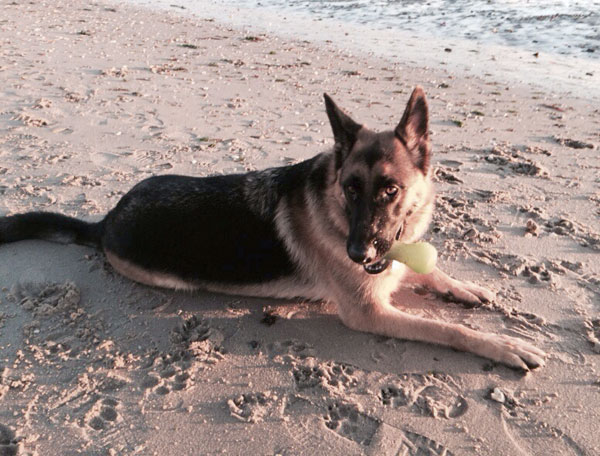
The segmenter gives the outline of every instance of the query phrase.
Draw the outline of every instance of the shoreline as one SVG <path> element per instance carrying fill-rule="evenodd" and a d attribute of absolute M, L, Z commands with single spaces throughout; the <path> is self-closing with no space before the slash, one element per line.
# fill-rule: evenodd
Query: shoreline
<path fill-rule="evenodd" d="M 591 100 L 570 98 L 479 77 L 459 77 L 447 71 L 415 67 L 341 50 L 331 43 L 319 45 L 238 28 L 205 19 L 103 1 L 82 7 L 60 0 L 43 4 L 7 3 L 0 38 L 0 186 L 0 215 L 46 209 L 97 221 L 136 183 L 150 175 L 171 173 L 205 176 L 295 163 L 333 146 L 322 97 L 325 91 L 356 120 L 376 129 L 394 128 L 415 85 L 423 85 L 429 101 L 437 207 L 426 239 L 438 247 L 440 265 L 455 277 L 483 284 L 499 294 L 496 303 L 469 310 L 417 290 L 400 289 L 395 301 L 408 312 L 455 322 L 479 330 L 521 337 L 548 352 L 547 366 L 525 376 L 480 358 L 441 347 L 357 333 L 343 326 L 330 304 L 168 291 L 137 285 L 115 273 L 100 253 L 86 247 L 29 241 L 0 246 L 0 454 L 44 455 L 191 454 L 415 454 L 419 452 L 484 455 L 545 454 L 575 455 L 600 453 L 595 431 L 600 400 L 598 394 L 600 267 L 598 158 L 600 111 Z"/>
<path fill-rule="evenodd" d="M 583 57 L 579 58 L 540 51 L 536 53 L 505 45 L 479 43 L 475 41 L 452 37 L 446 39 L 412 31 L 392 30 L 388 27 L 365 25 L 342 21 L 331 18 L 315 17 L 295 11 L 264 7 L 247 7 L 239 5 L 225 5 L 212 1 L 195 2 L 191 0 L 181 0 L 176 4 L 168 0 L 130 0 L 126 3 L 177 13 L 183 16 L 211 17 L 218 22 L 255 33 L 265 33 L 292 40 L 307 39 L 319 46 L 330 44 L 364 58 L 375 56 L 393 63 L 448 72 L 456 77 L 480 77 L 500 83 L 511 85 L 518 84 L 532 89 L 554 92 L 557 97 L 566 96 L 600 102 L 600 61 Z M 306 30 L 310 30 L 311 36 L 306 36 Z"/>

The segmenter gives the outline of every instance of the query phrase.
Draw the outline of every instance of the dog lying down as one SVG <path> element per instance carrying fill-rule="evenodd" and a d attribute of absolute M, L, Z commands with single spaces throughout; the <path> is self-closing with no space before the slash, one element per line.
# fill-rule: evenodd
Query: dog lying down
<path fill-rule="evenodd" d="M 149 178 L 135 185 L 100 222 L 90 223 L 55 213 L 29 212 L 0 218 L 0 244 L 27 239 L 45 239 L 51 241 L 91 245 L 103 251 L 111 265 L 124 276 L 147 285 L 187 290 L 202 289 L 225 293 L 278 298 L 303 297 L 312 300 L 326 300 L 335 302 L 340 319 L 350 328 L 393 337 L 439 344 L 470 352 L 524 370 L 544 365 L 544 352 L 522 340 L 507 336 L 481 332 L 459 325 L 404 313 L 401 302 L 392 302 L 392 293 L 403 284 L 417 284 L 473 307 L 494 299 L 494 294 L 478 285 L 453 279 L 437 268 L 427 274 L 417 274 L 399 263 L 394 268 L 385 256 L 395 242 L 409 243 L 418 240 L 427 230 L 434 207 L 427 103 L 423 90 L 418 86 L 412 93 L 400 122 L 392 131 L 376 132 L 354 121 L 325 94 L 325 103 L 335 142 L 333 149 L 297 164 L 241 174 L 215 176 L 202 178 L 174 175 L 162 175 Z"/>

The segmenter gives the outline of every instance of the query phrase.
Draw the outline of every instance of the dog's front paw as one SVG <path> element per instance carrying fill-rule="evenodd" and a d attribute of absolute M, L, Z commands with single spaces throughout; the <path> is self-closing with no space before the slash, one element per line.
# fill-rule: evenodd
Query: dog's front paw
<path fill-rule="evenodd" d="M 451 301 L 462 303 L 466 307 L 471 308 L 478 307 L 485 303 L 494 301 L 495 297 L 495 293 L 485 288 L 471 282 L 452 279 L 452 282 L 448 284 L 448 287 L 443 291 L 442 295 Z"/>
<path fill-rule="evenodd" d="M 486 357 L 504 364 L 512 368 L 528 371 L 535 368 L 543 367 L 545 363 L 544 359 L 546 355 L 543 351 L 532 345 L 520 339 L 504 335 L 497 335 L 491 334 L 486 337 L 486 342 L 481 349 L 479 354 Z"/>

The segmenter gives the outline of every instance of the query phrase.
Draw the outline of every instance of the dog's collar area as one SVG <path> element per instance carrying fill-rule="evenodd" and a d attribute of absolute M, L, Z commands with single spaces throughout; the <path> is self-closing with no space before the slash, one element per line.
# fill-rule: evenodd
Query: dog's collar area
<path fill-rule="evenodd" d="M 366 272 L 370 274 L 378 274 L 382 272 L 388 268 L 391 263 L 392 262 L 386 259 L 381 260 L 374 263 L 367 264 L 363 266 Z"/>

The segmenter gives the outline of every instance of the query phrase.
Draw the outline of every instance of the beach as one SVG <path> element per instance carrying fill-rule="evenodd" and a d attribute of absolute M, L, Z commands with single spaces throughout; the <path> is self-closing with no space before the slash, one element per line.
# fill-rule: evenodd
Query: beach
<path fill-rule="evenodd" d="M 413 87 L 421 85 L 428 96 L 437 206 L 426 240 L 438 247 L 440 267 L 455 277 L 484 285 L 498 294 L 495 302 L 469 310 L 420 290 L 402 289 L 396 295 L 397 305 L 410 313 L 460 323 L 474 329 L 523 338 L 547 352 L 546 367 L 524 374 L 470 354 L 431 345 L 359 333 L 342 325 L 332 304 L 169 291 L 136 284 L 116 274 L 101 253 L 87 247 L 31 241 L 0 245 L 0 455 L 198 455 L 203 454 L 310 455 L 320 454 L 375 455 L 600 455 L 597 428 L 600 416 L 600 223 L 600 110 L 594 97 L 506 81 L 491 75 L 458 73 L 452 68 L 358 52 L 353 48 L 260 32 L 206 16 L 188 16 L 181 9 L 159 10 L 106 1 L 78 5 L 58 0 L 49 3 L 1 2 L 0 41 L 0 216 L 34 210 L 59 212 L 89 220 L 100 220 L 135 183 L 155 174 L 183 174 L 201 176 L 242 172 L 300 162 L 332 147 L 333 140 L 323 103 L 324 91 L 357 120 L 379 131 L 396 127 Z"/>

